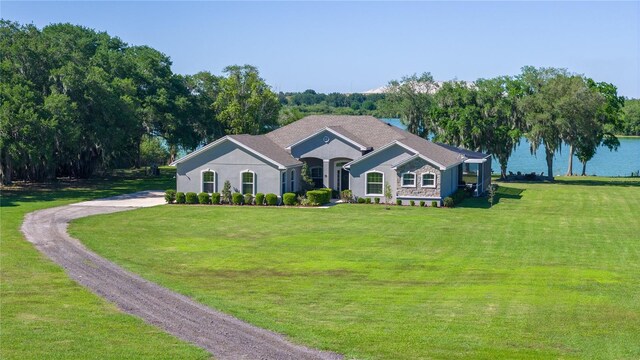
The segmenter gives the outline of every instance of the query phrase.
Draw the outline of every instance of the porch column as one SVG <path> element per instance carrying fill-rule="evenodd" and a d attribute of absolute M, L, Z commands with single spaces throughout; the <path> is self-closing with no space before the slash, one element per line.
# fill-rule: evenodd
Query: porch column
<path fill-rule="evenodd" d="M 329 179 L 330 181 L 330 160 L 328 159 L 323 159 L 323 187 L 326 188 L 330 188 Z"/>

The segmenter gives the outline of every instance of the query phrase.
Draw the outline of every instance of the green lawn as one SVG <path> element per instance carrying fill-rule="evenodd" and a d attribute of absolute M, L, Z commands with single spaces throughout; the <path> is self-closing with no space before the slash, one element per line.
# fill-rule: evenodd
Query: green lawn
<path fill-rule="evenodd" d="M 138 319 L 120 312 L 116 307 L 99 298 L 69 279 L 61 268 L 47 259 L 25 240 L 19 230 L 23 218 L 26 213 L 36 210 L 94 198 L 132 192 L 144 189 L 162 189 L 172 186 L 174 181 L 169 175 L 158 179 L 113 178 L 70 184 L 62 184 L 24 188 L 2 189 L 0 204 L 0 359 L 122 359 L 126 358 L 171 359 L 205 359 L 210 356 L 205 351 L 181 341 Z"/>
<path fill-rule="evenodd" d="M 165 206 L 81 219 L 73 224 L 70 231 L 97 252 L 150 279 L 259 326 L 278 331 L 299 342 L 359 358 L 384 359 L 449 358 L 541 358 L 640 359 L 640 182 L 636 179 L 587 179 L 562 179 L 555 184 L 502 184 L 495 207 L 486 209 L 486 200 L 468 200 L 456 209 L 394 207 L 387 211 L 383 205 L 341 205 L 326 209 L 307 209 L 201 206 Z"/>

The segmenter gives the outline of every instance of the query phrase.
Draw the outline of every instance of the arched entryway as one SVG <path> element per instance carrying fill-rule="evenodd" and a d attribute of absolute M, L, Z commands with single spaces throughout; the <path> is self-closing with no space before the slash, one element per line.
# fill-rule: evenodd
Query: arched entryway
<path fill-rule="evenodd" d="M 332 188 L 340 192 L 346 190 L 350 189 L 349 170 L 343 168 L 344 165 L 351 161 L 351 159 L 343 158 L 333 160 L 334 166 L 334 171 L 333 184 Z"/>

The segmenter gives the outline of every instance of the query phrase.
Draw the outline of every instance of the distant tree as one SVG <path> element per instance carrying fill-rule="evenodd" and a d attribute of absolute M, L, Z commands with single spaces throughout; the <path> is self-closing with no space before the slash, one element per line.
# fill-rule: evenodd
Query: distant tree
<path fill-rule="evenodd" d="M 594 93 L 591 98 L 598 97 L 598 101 L 595 105 L 592 101 L 583 100 L 581 106 L 581 111 L 584 112 L 592 106 L 597 106 L 595 117 L 593 120 L 583 126 L 583 131 L 580 132 L 581 136 L 576 139 L 575 152 L 582 165 L 582 170 L 581 175 L 586 177 L 586 163 L 595 155 L 597 148 L 601 145 L 606 147 L 611 151 L 615 150 L 619 147 L 620 143 L 615 134 L 623 129 L 623 108 L 625 101 L 623 97 L 617 95 L 617 89 L 613 84 L 602 82 L 596 82 L 591 79 L 586 79 L 586 83 L 589 88 Z"/>
<path fill-rule="evenodd" d="M 399 117 L 409 132 L 425 138 L 433 131 L 435 127 L 429 116 L 432 107 L 433 99 L 433 94 L 437 89 L 437 85 L 430 73 L 424 73 L 419 76 L 415 74 L 411 76 L 406 76 L 399 80 L 393 80 L 389 82 L 387 92 L 384 103 L 385 112 L 389 114 L 393 114 Z"/>
<path fill-rule="evenodd" d="M 185 77 L 186 86 L 190 94 L 193 105 L 191 113 L 191 121 L 200 143 L 209 143 L 225 135 L 224 125 L 217 118 L 214 110 L 213 105 L 219 93 L 219 86 L 220 78 L 206 71 L 202 71 L 193 75 L 189 75 Z"/>
<path fill-rule="evenodd" d="M 144 166 L 161 165 L 165 164 L 169 158 L 169 153 L 165 146 L 161 142 L 159 138 L 155 137 L 148 136 L 144 136 L 140 148 L 142 165 Z"/>
<path fill-rule="evenodd" d="M 622 127 L 621 132 L 625 135 L 629 135 L 640 136 L 640 99 L 626 99 L 625 104 L 623 109 L 622 122 Z"/>
<path fill-rule="evenodd" d="M 475 82 L 475 88 L 477 92 L 476 101 L 479 114 L 481 132 L 480 149 L 494 156 L 500 165 L 501 178 L 506 178 L 508 160 L 519 143 L 522 136 L 523 117 L 517 106 L 517 102 L 522 96 L 522 84 L 516 79 L 509 77 L 498 77 L 491 79 L 480 79 Z"/>
<path fill-rule="evenodd" d="M 225 126 L 228 134 L 262 134 L 270 131 L 277 127 L 278 114 L 281 106 L 277 96 L 271 91 L 269 87 L 259 75 L 257 68 L 249 65 L 239 66 L 235 65 L 224 68 L 225 77 L 219 81 L 220 91 L 214 103 L 214 108 L 217 112 L 217 117 Z"/>
<path fill-rule="evenodd" d="M 434 94 L 433 99 L 434 99 L 431 114 L 434 124 L 433 132 L 435 133 L 435 140 L 456 146 L 461 146 L 473 150 L 479 150 L 483 140 L 483 123 L 476 103 L 477 91 L 469 86 L 465 82 L 453 81 L 449 81 L 442 84 L 437 93 Z"/>
<path fill-rule="evenodd" d="M 294 122 L 305 116 L 298 108 L 292 107 L 282 107 L 280 111 L 278 119 L 278 123 L 280 126 L 284 126 Z"/>
<path fill-rule="evenodd" d="M 519 105 L 523 113 L 526 126 L 526 134 L 531 146 L 531 152 L 535 153 L 540 145 L 544 146 L 548 173 L 547 178 L 553 182 L 553 159 L 555 152 L 559 150 L 562 143 L 561 130 L 558 121 L 559 113 L 557 109 L 557 103 L 565 96 L 564 81 L 552 81 L 560 76 L 567 77 L 567 71 L 563 69 L 547 68 L 536 68 L 528 66 L 522 68 L 521 74 L 516 78 L 523 83 L 525 97 L 519 98 Z"/>

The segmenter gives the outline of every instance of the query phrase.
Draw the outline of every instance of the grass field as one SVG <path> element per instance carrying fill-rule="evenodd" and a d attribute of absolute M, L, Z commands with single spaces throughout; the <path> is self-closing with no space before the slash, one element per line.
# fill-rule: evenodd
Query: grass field
<path fill-rule="evenodd" d="M 555 184 L 502 184 L 494 208 L 487 209 L 486 200 L 471 199 L 454 209 L 394 207 L 387 211 L 383 205 L 340 205 L 327 209 L 190 206 L 172 205 L 81 219 L 71 225 L 71 232 L 100 254 L 145 277 L 254 324 L 286 334 L 297 342 L 365 359 L 464 358 L 640 359 L 640 183 L 639 179 L 562 178 Z"/>
<path fill-rule="evenodd" d="M 0 359 L 127 359 L 136 358 L 159 359 L 209 359 L 208 353 L 196 347 L 183 342 L 136 318 L 122 313 L 115 306 L 104 301 L 70 280 L 61 268 L 42 256 L 33 246 L 24 239 L 19 230 L 24 214 L 36 210 L 94 198 L 132 192 L 144 189 L 163 189 L 173 186 L 174 180 L 169 176 L 143 180 L 122 177 L 68 184 L 60 184 L 23 188 L 2 189 L 0 204 Z"/>

